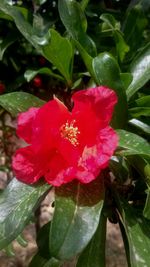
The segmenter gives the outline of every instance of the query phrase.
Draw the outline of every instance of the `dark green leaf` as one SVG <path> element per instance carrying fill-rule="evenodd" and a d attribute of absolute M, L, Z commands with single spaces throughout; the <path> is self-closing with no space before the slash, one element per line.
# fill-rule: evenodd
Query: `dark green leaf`
<path fill-rule="evenodd" d="M 134 156 L 127 156 L 127 158 L 130 164 L 131 165 L 133 166 L 144 180 L 147 185 L 150 186 L 150 176 L 148 171 L 147 170 L 148 166 L 149 168 L 149 161 L 148 161 L 144 158 L 140 156 L 136 155 L 132 155 Z"/>
<path fill-rule="evenodd" d="M 143 50 L 139 52 L 139 53 L 136 58 L 135 58 L 131 64 L 130 69 L 132 76 L 133 74 L 133 79 L 127 90 L 127 96 L 129 100 L 140 88 L 146 84 L 146 83 L 150 78 L 150 43 L 146 46 L 145 46 Z"/>
<path fill-rule="evenodd" d="M 123 225 L 120 219 L 119 220 L 119 225 L 122 236 L 123 241 L 126 254 L 127 264 L 128 262 L 128 267 L 132 267 L 131 264 L 130 260 L 129 245 L 127 235 Z"/>
<path fill-rule="evenodd" d="M 116 47 L 117 53 L 119 57 L 120 61 L 124 61 L 123 60 L 126 54 L 129 50 L 130 49 L 128 45 L 126 43 L 122 35 L 119 31 L 115 31 L 113 34 L 115 42 L 116 42 Z"/>
<path fill-rule="evenodd" d="M 82 251 L 87 245 L 96 231 L 99 221 L 99 219 L 103 205 L 104 194 L 103 181 L 103 177 L 99 177 L 99 178 L 90 183 L 85 185 L 78 182 L 74 182 L 56 189 L 56 204 L 54 216 L 52 223 L 51 221 L 50 242 L 50 252 L 53 257 L 64 260 L 70 259 Z"/>
<path fill-rule="evenodd" d="M 44 67 L 45 68 L 41 68 L 37 70 L 27 70 L 24 74 L 25 79 L 29 82 L 38 74 L 41 74 L 51 76 L 63 81 L 64 81 L 63 77 L 59 76 L 61 75 L 56 74 L 53 72 L 48 68 Z"/>
<path fill-rule="evenodd" d="M 121 202 L 122 210 L 122 220 L 127 236 L 129 244 L 129 251 L 130 257 L 131 267 L 149 267 L 149 259 L 150 239 L 150 234 L 149 236 L 150 230 L 150 221 L 145 219 L 142 215 L 137 214 L 137 213 L 129 204 L 125 202 Z"/>
<path fill-rule="evenodd" d="M 130 112 L 131 116 L 137 118 L 141 116 L 145 116 L 149 117 L 150 115 L 150 107 L 137 107 L 133 108 L 130 108 L 129 110 L 129 114 Z"/>
<path fill-rule="evenodd" d="M 119 183 L 123 183 L 128 179 L 129 175 L 129 170 L 126 162 L 124 158 L 122 157 L 118 157 L 114 156 L 112 157 L 111 158 L 111 159 L 109 163 L 109 166 L 111 170 L 115 176 L 115 177 Z"/>
<path fill-rule="evenodd" d="M 129 46 L 126 43 L 123 37 L 123 35 L 121 31 L 120 30 L 120 23 L 110 14 L 103 14 L 99 17 L 105 22 L 106 25 L 104 26 L 107 27 L 107 32 L 109 28 L 110 29 L 114 38 L 116 45 L 117 54 L 118 54 L 120 60 L 122 61 L 124 59 L 125 55 L 129 50 Z"/>
<path fill-rule="evenodd" d="M 1 10 L 6 14 L 13 18 L 17 28 L 30 43 L 39 50 L 40 50 L 40 46 L 42 43 L 42 45 L 46 44 L 49 40 L 49 37 L 51 37 L 47 35 L 41 36 L 36 36 L 36 34 L 33 28 L 29 23 L 24 15 L 24 12 L 21 11 L 23 10 L 15 6 L 13 6 L 7 3 L 6 2 L 5 0 L 1 0 L 0 3 L 0 10 Z"/>
<path fill-rule="evenodd" d="M 146 96 L 138 98 L 135 102 L 136 102 L 137 106 L 142 107 L 149 107 L 150 109 L 150 95 L 148 96 Z"/>
<path fill-rule="evenodd" d="M 8 186 L 0 196 L 0 249 L 4 248 L 21 233 L 25 226 L 29 221 L 31 218 L 31 216 L 37 205 L 39 198 L 51 187 L 48 184 L 38 185 L 34 187 L 33 186 L 29 186 L 20 182 L 14 178 L 9 184 Z"/>
<path fill-rule="evenodd" d="M 143 33 L 148 23 L 148 21 L 142 9 L 141 3 L 144 1 L 134 1 L 133 1 L 129 8 L 127 10 L 125 19 L 124 19 L 122 27 L 124 35 L 124 38 L 127 44 L 129 45 L 130 49 L 129 55 L 132 57 L 132 56 L 136 54 L 136 52 L 141 46 L 143 39 Z"/>
<path fill-rule="evenodd" d="M 139 129 L 143 131 L 144 133 L 149 134 L 150 134 L 150 126 L 148 124 L 144 123 L 141 121 L 137 119 L 132 119 L 129 121 L 129 125 L 130 123 L 133 127 L 134 126 Z"/>
<path fill-rule="evenodd" d="M 18 114 L 18 113 L 26 111 L 31 107 L 39 107 L 41 106 L 46 102 L 28 93 L 22 92 L 14 92 L 12 93 L 5 94 L 0 96 L 0 106 L 1 106 L 5 109 L 13 116 L 17 116 Z"/>
<path fill-rule="evenodd" d="M 148 219 L 150 220 L 150 188 L 148 188 L 147 192 L 147 196 L 146 201 L 143 212 L 143 216 Z"/>
<path fill-rule="evenodd" d="M 127 117 L 127 106 L 126 95 L 124 87 L 120 77 L 120 73 L 119 68 L 116 61 L 115 60 L 110 54 L 106 53 L 102 53 L 97 56 L 97 57 L 93 59 L 93 70 L 95 75 L 95 79 L 97 83 L 97 84 L 102 85 L 108 86 L 108 87 L 113 89 L 117 94 L 118 98 L 118 102 L 116 106 L 115 105 L 115 110 L 112 122 L 113 127 L 116 128 L 121 128 L 125 126 L 126 125 Z"/>
<path fill-rule="evenodd" d="M 71 62 L 73 54 L 71 42 L 66 38 L 62 37 L 61 36 L 58 32 L 53 29 L 52 28 L 49 32 L 51 37 L 49 43 L 41 48 L 44 55 L 51 63 L 55 65 L 60 72 L 61 73 L 62 73 L 66 80 L 70 83 L 71 77 Z"/>
<path fill-rule="evenodd" d="M 120 73 L 120 76 L 123 83 L 125 89 L 127 89 L 132 81 L 133 78 L 131 73 Z"/>
<path fill-rule="evenodd" d="M 50 258 L 49 245 L 49 234 L 50 230 L 51 222 L 49 222 L 43 226 L 39 231 L 37 237 L 37 243 L 39 251 L 39 253 L 43 258 L 48 259 Z"/>
<path fill-rule="evenodd" d="M 48 260 L 44 258 L 38 253 L 33 257 L 33 258 L 30 264 L 29 263 L 29 267 L 36 267 L 34 266 L 39 267 L 60 267 L 61 265 L 61 263 L 57 260 L 53 258 L 52 258 Z"/>
<path fill-rule="evenodd" d="M 14 6 L 12 6 L 8 4 L 3 0 L 0 3 L 0 9 L 5 13 L 13 18 L 16 25 L 18 29 L 27 40 L 37 49 L 39 53 L 43 54 L 51 63 L 55 65 L 60 72 L 65 78 L 67 80 L 68 84 L 70 84 L 71 76 L 70 66 L 72 58 L 72 47 L 70 41 L 67 39 L 62 37 L 59 33 L 52 29 L 46 32 L 41 32 L 40 29 L 38 34 L 37 30 L 27 21 L 27 19 L 24 15 L 21 10 Z"/>
<path fill-rule="evenodd" d="M 3 58 L 3 56 L 8 47 L 16 41 L 17 37 L 15 33 L 11 34 L 13 33 L 9 34 L 7 34 L 9 35 L 2 40 L 0 40 L 0 62 Z"/>
<path fill-rule="evenodd" d="M 150 158 L 150 144 L 143 138 L 133 133 L 123 130 L 117 130 L 117 132 L 119 136 L 119 146 L 121 150 L 117 152 L 117 154 L 126 156 L 129 155 L 141 155 L 146 156 Z"/>
<path fill-rule="evenodd" d="M 78 259 L 78 261 L 76 267 L 105 267 L 105 250 L 106 232 L 106 222 L 107 218 L 105 217 L 103 213 L 101 213 L 99 224 L 97 229 L 92 239 L 88 245 L 81 254 Z"/>
<path fill-rule="evenodd" d="M 78 42 L 85 50 L 89 55 L 94 56 L 96 55 L 96 48 L 94 43 L 92 40 L 85 32 L 87 25 L 86 19 L 83 11 L 79 3 L 73 0 L 59 0 L 58 2 L 58 6 L 60 17 L 69 34 L 70 34 L 72 38 Z"/>

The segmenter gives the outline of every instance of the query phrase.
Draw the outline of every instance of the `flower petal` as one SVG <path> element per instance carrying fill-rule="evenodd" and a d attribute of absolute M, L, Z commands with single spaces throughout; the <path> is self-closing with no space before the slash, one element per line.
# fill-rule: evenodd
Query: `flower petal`
<path fill-rule="evenodd" d="M 41 107 L 38 113 L 38 115 L 35 119 L 33 125 L 33 132 L 34 138 L 32 142 L 32 144 L 35 150 L 40 152 L 43 149 L 48 151 L 49 154 L 49 149 L 53 149 L 57 144 L 57 140 L 59 135 L 60 135 L 60 128 L 70 115 L 70 113 L 64 104 L 56 98 L 55 99 L 50 101 Z"/>
<path fill-rule="evenodd" d="M 37 181 L 42 175 L 42 168 L 37 164 L 34 153 L 33 152 L 31 146 L 26 146 L 28 147 L 18 149 L 13 157 L 12 166 L 17 179 L 28 184 L 29 183 L 33 183 Z"/>
<path fill-rule="evenodd" d="M 26 142 L 30 144 L 32 140 L 32 131 L 33 121 L 39 109 L 40 108 L 30 108 L 28 111 L 20 113 L 18 117 L 18 122 L 17 135 L 21 138 L 25 140 Z"/>
<path fill-rule="evenodd" d="M 85 183 L 89 182 L 97 177 L 101 170 L 107 167 L 109 163 L 109 160 L 113 154 L 117 146 L 118 142 L 118 137 L 114 130 L 110 127 L 106 127 L 106 128 L 101 130 L 97 136 L 97 140 L 95 145 L 91 147 L 85 147 L 83 151 L 82 156 L 79 161 L 78 164 L 79 169 L 77 178 L 82 182 Z M 88 174 L 89 172 L 89 176 L 88 178 Z M 92 177 L 93 174 L 93 179 Z"/>
<path fill-rule="evenodd" d="M 85 109 L 90 106 L 93 111 L 98 118 L 101 124 L 101 128 L 102 128 L 106 127 L 109 123 L 112 117 L 114 106 L 117 102 L 117 96 L 115 92 L 115 91 L 103 86 L 98 86 L 100 87 L 90 88 L 85 90 L 79 91 L 73 94 L 72 98 L 74 102 L 74 106 L 73 111 L 75 113 L 84 112 Z"/>
<path fill-rule="evenodd" d="M 49 168 L 45 175 L 45 177 L 46 181 L 54 186 L 59 186 L 65 183 L 67 183 L 71 181 L 75 178 L 76 171 L 73 167 L 69 167 L 64 159 L 60 154 L 56 153 L 52 158 L 50 162 L 49 163 Z"/>

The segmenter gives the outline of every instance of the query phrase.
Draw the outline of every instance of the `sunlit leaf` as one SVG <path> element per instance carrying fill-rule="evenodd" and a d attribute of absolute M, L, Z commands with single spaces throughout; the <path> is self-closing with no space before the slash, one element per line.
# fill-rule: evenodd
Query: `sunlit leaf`
<path fill-rule="evenodd" d="M 50 188 L 50 185 L 46 184 L 34 186 L 30 186 L 22 183 L 17 180 L 14 178 L 9 184 L 8 186 L 0 196 L 0 249 L 4 248 L 13 240 L 20 234 L 26 225 L 30 220 L 33 212 L 37 207 L 38 202 L 40 197 Z"/>
<path fill-rule="evenodd" d="M 13 116 L 17 116 L 18 114 L 18 113 L 26 111 L 31 107 L 39 107 L 41 106 L 46 102 L 28 93 L 22 92 L 14 92 L 12 93 L 5 94 L 0 96 L 0 106 L 1 106 L 6 110 Z"/>

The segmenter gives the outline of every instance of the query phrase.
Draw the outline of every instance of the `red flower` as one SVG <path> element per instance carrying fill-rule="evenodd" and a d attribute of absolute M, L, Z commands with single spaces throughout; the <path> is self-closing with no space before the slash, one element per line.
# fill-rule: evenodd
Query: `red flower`
<path fill-rule="evenodd" d="M 78 179 L 82 183 L 87 183 L 96 178 L 100 171 L 108 166 L 109 159 L 113 154 L 116 148 L 118 141 L 118 137 L 114 130 L 109 125 L 111 119 L 114 106 L 117 102 L 117 98 L 115 92 L 105 87 L 102 86 L 80 91 L 74 93 L 72 98 L 74 102 L 74 106 L 71 113 L 63 103 L 56 98 L 43 105 L 41 108 L 31 108 L 26 112 L 20 114 L 18 120 L 18 128 L 17 132 L 18 136 L 24 139 L 30 145 L 21 149 L 17 150 L 13 158 L 13 168 L 17 178 L 26 183 L 35 183 L 39 178 L 44 176 L 47 182 L 55 186 L 70 182 L 74 179 Z"/>

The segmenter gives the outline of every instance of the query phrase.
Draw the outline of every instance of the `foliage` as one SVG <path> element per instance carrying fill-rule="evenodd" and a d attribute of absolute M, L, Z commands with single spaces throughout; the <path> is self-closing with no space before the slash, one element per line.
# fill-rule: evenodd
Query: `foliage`
<path fill-rule="evenodd" d="M 112 127 L 116 129 L 120 139 L 118 148 L 110 161 L 109 167 L 103 172 L 104 184 L 100 182 L 99 177 L 93 182 L 87 185 L 80 185 L 80 183 L 73 183 L 57 188 L 55 195 L 55 211 L 53 220 L 40 230 L 37 242 L 39 249 L 29 266 L 62 266 L 63 262 L 76 257 L 76 267 L 105 267 L 105 259 L 106 221 L 119 222 L 129 267 L 137 267 L 149 266 L 150 236 L 150 147 L 149 143 L 150 131 L 149 119 L 150 113 L 150 98 L 148 94 L 150 71 L 150 48 L 149 27 L 150 19 L 149 15 L 150 5 L 149 0 L 123 1 L 89 1 L 63 0 L 53 1 L 43 0 L 23 1 L 0 0 L 0 21 L 1 29 L 0 52 L 0 61 L 1 72 L 0 81 L 0 102 L 1 108 L 6 110 L 13 116 L 17 116 L 19 112 L 25 111 L 32 106 L 40 106 L 46 101 L 52 98 L 54 94 L 68 105 L 72 91 L 99 85 L 105 85 L 115 90 L 118 96 L 118 100 L 112 121 Z M 47 191 L 51 187 L 47 185 L 28 186 L 13 179 L 9 184 L 7 189 L 0 193 L 0 249 L 4 248 L 20 234 Z"/>

